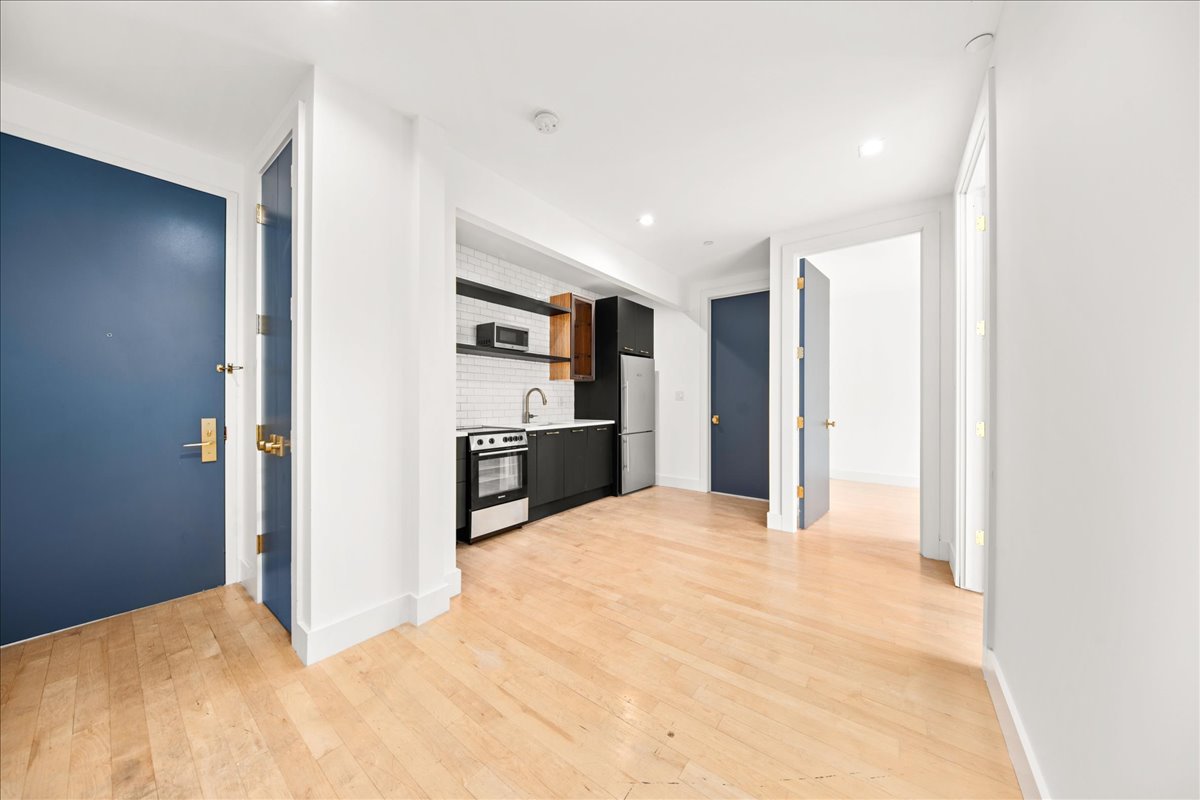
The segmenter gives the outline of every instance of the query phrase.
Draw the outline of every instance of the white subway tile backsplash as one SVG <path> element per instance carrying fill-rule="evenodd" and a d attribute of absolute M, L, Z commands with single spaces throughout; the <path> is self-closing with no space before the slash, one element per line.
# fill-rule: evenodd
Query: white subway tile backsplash
<path fill-rule="evenodd" d="M 535 386 L 545 391 L 548 403 L 544 408 L 535 394 L 531 401 L 531 410 L 543 420 L 570 419 L 574 417 L 574 384 L 569 381 L 550 381 L 548 364 L 473 356 L 457 355 L 457 426 L 512 425 L 520 423 L 524 393 Z M 494 256 L 459 245 L 457 249 L 457 276 L 543 300 L 567 291 L 592 299 L 592 294 Z M 459 296 L 457 300 L 457 338 L 459 342 L 475 344 L 476 324 L 493 321 L 509 323 L 530 329 L 530 352 L 546 353 L 549 349 L 549 317 Z"/>

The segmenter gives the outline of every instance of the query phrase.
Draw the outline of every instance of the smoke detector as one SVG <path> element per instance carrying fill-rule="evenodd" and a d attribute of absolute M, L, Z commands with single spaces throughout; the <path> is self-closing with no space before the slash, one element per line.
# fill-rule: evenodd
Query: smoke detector
<path fill-rule="evenodd" d="M 552 134 L 557 130 L 559 123 L 559 119 L 557 115 L 549 111 L 543 110 L 535 114 L 533 118 L 534 125 L 539 132 L 545 134 Z"/>

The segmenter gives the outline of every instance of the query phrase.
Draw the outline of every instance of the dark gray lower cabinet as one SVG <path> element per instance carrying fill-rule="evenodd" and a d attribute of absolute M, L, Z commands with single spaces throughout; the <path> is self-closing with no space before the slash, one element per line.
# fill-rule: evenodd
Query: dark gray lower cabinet
<path fill-rule="evenodd" d="M 563 430 L 564 450 L 564 496 L 569 497 L 587 491 L 587 468 L 589 457 L 588 438 L 588 428 L 576 428 Z"/>
<path fill-rule="evenodd" d="M 465 437 L 456 437 L 456 529 L 462 529 L 467 523 L 468 486 L 467 482 L 468 460 L 468 454 L 467 441 Z"/>
<path fill-rule="evenodd" d="M 564 464 L 565 447 L 564 430 L 539 431 L 536 461 L 536 473 L 533 485 L 536 491 L 535 497 L 530 501 L 530 505 L 534 506 L 556 501 L 566 496 L 564 478 Z"/>
<path fill-rule="evenodd" d="M 614 439 L 612 426 L 606 426 L 587 428 L 587 451 L 584 492 L 599 489 L 614 482 L 613 461 L 613 454 L 616 444 Z"/>

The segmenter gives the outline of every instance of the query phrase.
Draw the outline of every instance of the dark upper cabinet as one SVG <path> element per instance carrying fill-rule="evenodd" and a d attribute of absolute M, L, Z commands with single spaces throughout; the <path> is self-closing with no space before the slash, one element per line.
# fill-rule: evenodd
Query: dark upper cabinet
<path fill-rule="evenodd" d="M 535 486 L 537 494 L 530 502 L 531 506 L 541 505 L 561 499 L 565 496 L 564 473 L 565 440 L 563 430 L 539 432 L 537 448 Z"/>
<path fill-rule="evenodd" d="M 563 430 L 564 452 L 564 496 L 568 497 L 585 491 L 587 487 L 588 444 L 589 440 L 587 428 L 574 428 Z"/>
<path fill-rule="evenodd" d="M 654 347 L 654 314 L 652 309 L 635 303 L 631 303 L 634 322 L 635 342 L 636 354 L 648 357 L 653 357 Z"/>
<path fill-rule="evenodd" d="M 619 354 L 628 354 L 653 357 L 653 310 L 649 308 L 624 298 L 616 298 L 615 308 L 616 314 L 616 349 Z"/>
<path fill-rule="evenodd" d="M 587 457 L 585 491 L 595 490 L 613 484 L 614 480 L 613 465 L 613 455 L 615 440 L 612 426 L 606 425 L 587 429 Z"/>

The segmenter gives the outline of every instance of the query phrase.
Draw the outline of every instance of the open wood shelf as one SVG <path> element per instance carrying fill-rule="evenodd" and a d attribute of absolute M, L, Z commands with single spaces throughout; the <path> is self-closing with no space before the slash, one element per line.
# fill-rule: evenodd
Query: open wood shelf
<path fill-rule="evenodd" d="M 512 350 L 461 343 L 457 343 L 456 348 L 458 354 L 471 355 L 547 363 L 555 363 L 570 362 L 570 358 L 551 355 Z"/>
<path fill-rule="evenodd" d="M 553 316 L 570 313 L 571 309 L 559 306 L 512 292 L 458 277 L 456 290 L 458 295 L 464 296 L 547 316 Z"/>

